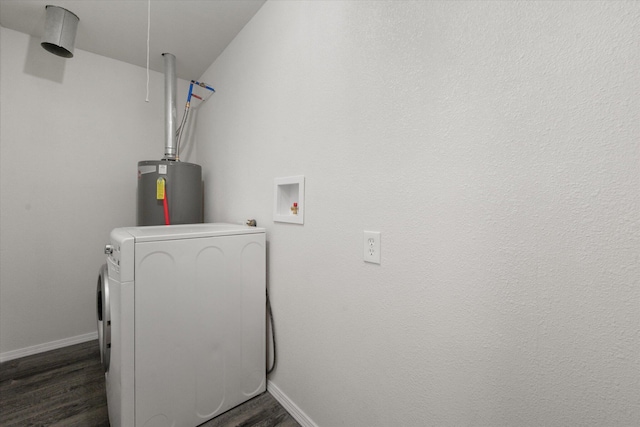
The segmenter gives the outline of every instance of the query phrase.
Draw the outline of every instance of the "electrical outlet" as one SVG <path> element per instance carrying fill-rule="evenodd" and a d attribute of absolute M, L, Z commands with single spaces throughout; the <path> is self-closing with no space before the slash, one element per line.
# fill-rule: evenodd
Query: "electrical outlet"
<path fill-rule="evenodd" d="M 377 264 L 381 264 L 381 239 L 381 233 L 373 231 L 364 231 L 363 248 L 363 257 L 364 261 Z"/>

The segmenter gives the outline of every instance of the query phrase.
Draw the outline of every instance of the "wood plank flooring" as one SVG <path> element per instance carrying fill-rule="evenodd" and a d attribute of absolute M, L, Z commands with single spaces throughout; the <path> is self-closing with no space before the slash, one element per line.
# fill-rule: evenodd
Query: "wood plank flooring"
<path fill-rule="evenodd" d="M 104 378 L 101 366 L 97 340 L 9 361 L 0 364 L 0 427 L 48 426 L 55 427 L 109 427 Z M 301 427 L 271 395 L 267 392 L 203 424 L 202 427 Z"/>

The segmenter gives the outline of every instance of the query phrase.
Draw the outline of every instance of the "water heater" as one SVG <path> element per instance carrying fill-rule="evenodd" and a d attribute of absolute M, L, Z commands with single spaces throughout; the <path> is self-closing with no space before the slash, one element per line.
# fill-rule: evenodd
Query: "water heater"
<path fill-rule="evenodd" d="M 180 161 L 178 150 L 176 146 L 176 117 L 175 96 L 176 88 L 175 55 L 164 53 L 165 71 L 165 157 L 161 160 L 139 161 L 138 166 L 137 207 L 137 226 L 203 223 L 203 214 L 202 170 L 200 165 Z"/>
<path fill-rule="evenodd" d="M 203 199 L 201 166 L 192 163 L 163 160 L 151 160 L 138 162 L 137 209 L 137 226 L 203 223 Z"/>

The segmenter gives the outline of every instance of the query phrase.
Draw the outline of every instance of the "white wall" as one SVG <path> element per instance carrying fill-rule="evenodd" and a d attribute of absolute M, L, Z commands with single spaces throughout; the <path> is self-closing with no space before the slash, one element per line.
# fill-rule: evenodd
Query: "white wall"
<path fill-rule="evenodd" d="M 160 73 L 150 72 L 150 102 L 146 104 L 146 73 L 144 69 L 79 50 L 73 59 L 65 60 L 46 52 L 33 37 L 0 27 L 0 148 L 1 152 L 0 181 L 0 353 L 5 355 L 95 332 L 95 291 L 98 269 L 105 261 L 103 249 L 113 227 L 135 225 L 135 202 L 137 161 L 162 158 L 164 143 L 164 76 Z M 180 96 L 185 93 L 187 82 L 179 81 Z"/>
<path fill-rule="evenodd" d="M 215 96 L 198 112 L 197 159 L 204 167 L 206 191 L 206 221 L 237 221 L 252 217 L 268 229 L 270 290 L 276 321 L 279 361 L 272 381 L 319 426 L 576 426 L 627 426 L 640 424 L 640 194 L 640 78 L 640 2 L 295 2 L 269 1 L 201 78 L 217 87 Z M 304 226 L 272 222 L 273 178 L 299 174 L 306 175 L 306 213 Z M 382 265 L 362 262 L 362 231 L 382 231 Z"/>

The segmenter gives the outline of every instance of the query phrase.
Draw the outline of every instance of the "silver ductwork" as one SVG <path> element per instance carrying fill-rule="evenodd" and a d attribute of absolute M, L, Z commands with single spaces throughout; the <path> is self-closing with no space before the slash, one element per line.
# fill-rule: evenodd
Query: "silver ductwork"
<path fill-rule="evenodd" d="M 73 58 L 75 40 L 79 18 L 73 13 L 61 7 L 50 5 L 46 5 L 46 17 L 44 33 L 41 42 L 41 46 L 46 50 L 61 57 L 68 58 Z"/>
<path fill-rule="evenodd" d="M 176 139 L 176 123 L 177 119 L 176 104 L 177 80 L 176 76 L 175 55 L 168 53 L 163 53 L 165 74 L 165 139 L 164 160 L 177 160 Z"/>

